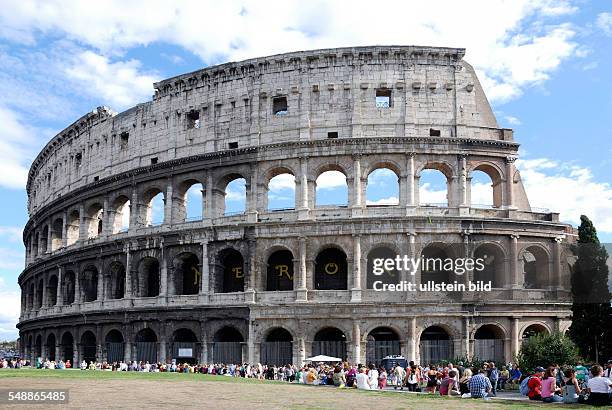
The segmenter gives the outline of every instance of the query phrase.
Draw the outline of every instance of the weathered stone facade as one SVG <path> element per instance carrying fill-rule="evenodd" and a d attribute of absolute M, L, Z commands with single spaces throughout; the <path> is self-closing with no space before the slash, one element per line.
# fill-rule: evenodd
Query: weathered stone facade
<path fill-rule="evenodd" d="M 558 214 L 531 209 L 514 163 L 518 148 L 511 130 L 499 128 L 472 67 L 463 60 L 463 49 L 411 47 L 366 47 L 290 53 L 211 67 L 156 83 L 154 99 L 116 115 L 104 107 L 85 115 L 50 141 L 31 166 L 28 185 L 30 219 L 24 231 L 27 266 L 18 279 L 23 293 L 19 327 L 24 355 L 97 359 L 150 359 L 189 358 L 193 360 L 300 361 L 315 352 L 343 354 L 352 361 L 374 360 L 384 353 L 401 353 L 417 362 L 462 356 L 509 360 L 517 350 L 524 332 L 562 330 L 569 326 L 569 274 L 561 242 L 571 240 L 571 227 L 558 222 Z M 402 293 L 380 295 L 367 284 L 368 255 L 381 246 L 398 254 L 417 255 L 450 242 L 459 245 L 446 252 L 473 256 L 485 249 L 495 256 L 494 290 L 484 294 Z M 365 200 L 368 174 L 382 167 L 395 172 L 399 183 L 399 205 L 370 207 Z M 346 175 L 349 202 L 347 207 L 316 206 L 316 177 L 330 169 Z M 424 169 L 439 169 L 448 179 L 448 204 L 429 207 L 419 201 L 419 176 Z M 267 192 L 270 179 L 285 172 L 295 177 L 295 207 L 280 211 L 269 210 Z M 494 208 L 484 209 L 471 205 L 470 176 L 477 170 L 487 173 L 493 182 Z M 241 177 L 247 180 L 246 210 L 242 215 L 225 214 L 226 184 Z M 346 275 L 325 286 L 319 277 L 321 253 L 329 249 L 346 268 Z M 203 185 L 203 218 L 196 221 L 186 220 L 186 191 L 197 182 Z M 291 266 L 283 286 L 268 281 L 272 256 Z M 164 223 L 156 225 L 151 222 L 151 199 L 160 192 L 164 198 Z M 121 211 L 129 200 L 129 230 L 120 229 Z M 377 95 L 387 99 L 388 103 L 376 106 Z M 462 280 L 475 279 L 473 271 Z"/>

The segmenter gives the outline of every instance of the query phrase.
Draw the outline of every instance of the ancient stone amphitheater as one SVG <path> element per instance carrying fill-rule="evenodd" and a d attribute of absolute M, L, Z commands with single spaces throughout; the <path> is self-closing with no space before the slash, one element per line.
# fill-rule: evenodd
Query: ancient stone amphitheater
<path fill-rule="evenodd" d="M 531 208 L 515 165 L 518 147 L 511 130 L 500 128 L 472 67 L 463 60 L 464 49 L 402 46 L 379 46 L 297 52 L 218 65 L 155 83 L 153 99 L 117 114 L 104 107 L 83 116 L 52 139 L 32 163 L 27 186 L 30 219 L 25 228 L 26 266 L 18 280 L 23 293 L 19 327 L 22 353 L 29 357 L 81 360 L 124 360 L 276 363 L 299 362 L 319 352 L 361 363 L 378 361 L 387 354 L 400 354 L 423 363 L 457 357 L 510 360 L 525 336 L 537 332 L 565 331 L 569 325 L 569 273 L 564 244 L 573 240 L 572 228 L 559 222 L 558 214 Z M 488 280 L 494 285 L 491 292 L 378 292 L 372 289 L 372 257 L 397 255 L 486 256 L 487 269 L 452 278 L 448 271 L 430 272 L 437 281 Z M 365 199 L 369 174 L 383 167 L 397 175 L 398 204 L 371 206 Z M 347 199 L 343 205 L 320 205 L 317 184 L 320 174 L 337 170 L 346 177 Z M 446 178 L 447 202 L 429 205 L 419 200 L 419 181 L 423 170 L 438 170 Z M 295 182 L 295 204 L 287 209 L 270 209 L 268 196 L 270 179 L 288 173 Z M 471 181 L 474 171 L 484 171 L 492 181 L 492 207 L 471 204 Z M 244 212 L 226 212 L 227 184 L 242 177 L 247 182 Z M 202 218 L 187 218 L 188 189 L 202 183 Z M 425 275 L 387 270 L 384 281 L 425 281 Z M 153 198 L 163 197 L 163 220 L 152 220 Z"/>

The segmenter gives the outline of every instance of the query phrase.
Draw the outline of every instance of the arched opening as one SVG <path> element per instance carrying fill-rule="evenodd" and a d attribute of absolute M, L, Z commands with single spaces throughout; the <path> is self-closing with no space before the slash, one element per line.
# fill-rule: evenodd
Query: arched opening
<path fill-rule="evenodd" d="M 275 173 L 266 186 L 267 194 L 267 209 L 270 211 L 291 210 L 295 209 L 295 176 L 285 170 L 278 170 L 279 173 Z"/>
<path fill-rule="evenodd" d="M 96 345 L 96 338 L 94 334 L 90 331 L 86 331 L 81 337 L 80 349 L 81 351 L 81 360 L 83 360 L 87 363 L 94 362 L 96 361 L 96 354 L 97 350 Z"/>
<path fill-rule="evenodd" d="M 88 238 L 95 238 L 103 233 L 103 208 L 101 204 L 96 203 L 90 206 L 87 211 L 87 215 L 88 223 L 87 228 L 88 234 Z"/>
<path fill-rule="evenodd" d="M 160 278 L 159 263 L 157 259 L 153 257 L 144 257 L 138 262 L 137 289 L 139 297 L 155 297 L 159 295 L 160 291 Z"/>
<path fill-rule="evenodd" d="M 380 282 L 383 284 L 392 284 L 399 283 L 400 279 L 400 275 L 394 264 L 392 269 L 387 270 L 384 266 L 384 261 L 390 259 L 395 260 L 398 253 L 387 247 L 381 246 L 373 249 L 368 253 L 367 260 L 367 289 L 374 289 L 374 282 Z M 375 287 L 380 288 L 380 283 Z"/>
<path fill-rule="evenodd" d="M 328 327 L 322 329 L 316 333 L 312 345 L 312 356 L 321 355 L 325 355 L 339 358 L 345 360 L 347 357 L 346 336 L 342 331 L 334 327 Z"/>
<path fill-rule="evenodd" d="M 500 362 L 504 362 L 505 355 L 504 350 L 504 340 L 505 338 L 503 330 L 498 326 L 489 324 L 480 327 L 476 332 L 474 336 L 474 357 L 480 360 Z"/>
<path fill-rule="evenodd" d="M 379 327 L 374 329 L 368 334 L 367 341 L 367 345 L 366 360 L 368 364 L 375 364 L 377 367 L 386 356 L 397 355 L 401 355 L 400 340 L 399 335 L 392 329 L 388 327 Z"/>
<path fill-rule="evenodd" d="M 227 184 L 224 191 L 225 195 L 224 202 L 224 210 L 223 214 L 227 216 L 241 214 L 245 212 L 246 208 L 246 179 L 237 175 L 233 175 Z"/>
<path fill-rule="evenodd" d="M 548 255 L 541 247 L 535 246 L 530 246 L 523 252 L 522 257 L 524 280 L 524 287 L 527 289 L 540 289 L 545 288 L 548 281 L 549 273 L 549 266 Z"/>
<path fill-rule="evenodd" d="M 47 292 L 47 300 L 48 306 L 55 306 L 57 303 L 58 278 L 56 275 L 52 275 L 49 279 L 48 281 Z"/>
<path fill-rule="evenodd" d="M 201 221 L 203 218 L 203 193 L 204 188 L 202 184 L 196 181 L 189 181 L 184 185 L 183 189 L 187 188 L 183 197 L 184 203 L 184 219 L 186 222 L 195 221 Z"/>
<path fill-rule="evenodd" d="M 419 182 L 419 203 L 422 206 L 437 207 L 449 207 L 449 184 L 447 176 L 443 171 L 435 168 L 424 168 L 421 172 L 418 178 Z"/>
<path fill-rule="evenodd" d="M 388 168 L 378 168 L 371 172 L 370 173 L 367 178 L 366 195 L 366 206 L 390 206 L 399 204 L 399 177 L 394 171 Z"/>
<path fill-rule="evenodd" d="M 43 304 L 44 284 L 43 280 L 42 279 L 38 281 L 36 289 L 36 308 L 39 309 L 41 308 Z"/>
<path fill-rule="evenodd" d="M 523 340 L 528 338 L 534 336 L 541 334 L 547 334 L 549 333 L 547 329 L 544 325 L 540 324 L 532 324 L 527 327 L 523 332 L 522 337 Z"/>
<path fill-rule="evenodd" d="M 25 286 L 27 286 L 27 308 L 30 312 L 34 307 L 34 303 L 35 289 L 34 283 L 28 283 L 30 284 Z"/>
<path fill-rule="evenodd" d="M 111 363 L 123 361 L 124 357 L 124 339 L 122 334 L 118 329 L 113 329 L 106 334 L 105 341 L 107 362 Z"/>
<path fill-rule="evenodd" d="M 124 265 L 120 262 L 116 261 L 110 264 L 109 269 L 109 282 L 107 287 L 108 291 L 108 297 L 111 299 L 120 299 L 124 298 L 125 294 L 125 287 L 126 273 Z"/>
<path fill-rule="evenodd" d="M 347 281 L 348 275 L 347 260 L 347 256 L 342 250 L 335 248 L 328 248 L 321 251 L 317 256 L 315 262 L 315 289 L 320 290 L 345 290 L 348 288 Z"/>
<path fill-rule="evenodd" d="M 44 360 L 43 356 L 42 358 L 43 350 L 43 344 L 42 337 L 43 336 L 39 335 L 36 337 L 35 344 L 35 358 L 41 358 L 41 360 Z"/>
<path fill-rule="evenodd" d="M 182 253 L 173 258 L 173 272 L 175 287 L 177 294 L 188 295 L 198 294 L 199 292 L 202 276 L 198 257 L 192 253 Z"/>
<path fill-rule="evenodd" d="M 54 334 L 50 333 L 47 337 L 46 343 L 46 347 L 47 357 L 50 361 L 55 361 L 56 359 L 56 339 Z"/>
<path fill-rule="evenodd" d="M 77 241 L 79 237 L 79 233 L 80 217 L 78 210 L 73 210 L 68 216 L 67 226 L 66 230 L 67 240 L 67 245 L 69 246 L 73 244 Z"/>
<path fill-rule="evenodd" d="M 244 282 L 245 272 L 244 261 L 241 253 L 234 249 L 229 248 L 221 251 L 218 256 L 218 264 L 216 267 L 216 293 L 244 292 Z"/>
<path fill-rule="evenodd" d="M 38 232 L 37 231 L 34 235 L 33 245 L 32 249 L 33 257 L 35 257 L 39 254 L 40 246 L 39 240 L 40 236 Z"/>
<path fill-rule="evenodd" d="M 30 360 L 34 359 L 35 352 L 34 351 L 34 345 L 33 338 L 31 335 L 28 337 L 27 346 L 27 358 L 31 359 Z"/>
<path fill-rule="evenodd" d="M 56 218 L 53 222 L 52 226 L 51 237 L 51 247 L 52 251 L 59 249 L 63 246 L 63 218 Z"/>
<path fill-rule="evenodd" d="M 40 243 L 41 253 L 46 253 L 48 249 L 48 244 L 49 226 L 45 225 L 43 229 L 42 234 L 40 237 Z"/>
<path fill-rule="evenodd" d="M 269 365 L 282 366 L 293 363 L 293 339 L 289 331 L 281 327 L 273 329 L 269 332 L 265 339 L 261 344 L 261 363 Z"/>
<path fill-rule="evenodd" d="M 477 247 L 474 253 L 474 260 L 482 260 L 483 270 L 475 266 L 473 273 L 474 277 L 474 281 L 481 281 L 486 283 L 490 282 L 493 288 L 499 288 L 504 285 L 505 273 L 505 258 L 503 253 L 499 247 L 495 245 L 486 243 Z"/>
<path fill-rule="evenodd" d="M 198 341 L 197 337 L 192 330 L 186 328 L 182 328 L 174 331 L 172 342 L 172 357 L 178 360 L 176 361 L 182 363 L 186 362 L 193 363 L 197 362 L 198 355 L 197 342 Z"/>
<path fill-rule="evenodd" d="M 420 340 L 420 354 L 422 365 L 439 363 L 444 360 L 450 360 L 454 357 L 453 348 L 453 344 L 450 335 L 442 327 L 436 326 L 432 326 L 425 329 L 421 335 Z"/>
<path fill-rule="evenodd" d="M 242 347 L 244 340 L 240 332 L 235 327 L 224 327 L 215 333 L 213 341 L 213 361 L 216 363 L 222 363 L 235 364 L 242 363 Z"/>
<path fill-rule="evenodd" d="M 112 228 L 112 233 L 115 234 L 128 231 L 130 223 L 131 203 L 128 197 L 122 195 L 117 198 L 113 203 L 110 221 Z"/>
<path fill-rule="evenodd" d="M 63 280 L 64 283 L 63 288 L 63 298 L 64 304 L 69 305 L 75 302 L 75 281 L 76 277 L 74 272 L 70 270 L 65 272 Z"/>
<path fill-rule="evenodd" d="M 156 363 L 158 355 L 157 348 L 157 336 L 153 330 L 149 328 L 146 328 L 139 331 L 136 335 L 136 360 L 139 361 L 152 363 Z"/>
<path fill-rule="evenodd" d="M 470 193 L 472 207 L 491 207 L 500 208 L 502 205 L 502 179 L 497 169 L 490 165 L 483 164 L 476 167 L 471 174 Z"/>
<path fill-rule="evenodd" d="M 293 290 L 293 281 L 294 275 L 293 256 L 290 250 L 283 249 L 276 251 L 269 256 L 267 264 L 267 271 L 266 290 L 271 291 L 282 291 Z"/>
<path fill-rule="evenodd" d="M 422 252 L 421 273 L 421 283 L 425 284 L 430 281 L 435 284 L 452 283 L 454 279 L 453 263 L 448 263 L 448 260 L 451 260 L 449 253 L 442 244 L 430 244 L 425 247 Z"/>
<path fill-rule="evenodd" d="M 315 185 L 315 207 L 328 206 L 346 207 L 348 204 L 348 187 L 345 174 L 339 170 L 328 170 L 323 172 L 316 178 Z"/>
<path fill-rule="evenodd" d="M 96 266 L 90 265 L 85 268 L 81 274 L 80 286 L 83 297 L 83 302 L 89 302 L 96 301 L 98 297 L 98 272 Z"/>
<path fill-rule="evenodd" d="M 70 332 L 65 332 L 62 336 L 60 349 L 62 357 L 64 361 L 69 361 L 73 362 L 74 346 L 74 338 Z"/>
<path fill-rule="evenodd" d="M 145 226 L 158 226 L 164 223 L 164 219 L 165 197 L 163 192 L 157 188 L 153 188 L 147 192 L 144 196 L 144 202 L 146 206 L 145 222 Z"/>

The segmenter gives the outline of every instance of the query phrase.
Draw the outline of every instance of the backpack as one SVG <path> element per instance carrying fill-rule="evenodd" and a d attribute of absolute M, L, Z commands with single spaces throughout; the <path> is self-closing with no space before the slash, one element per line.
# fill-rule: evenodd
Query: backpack
<path fill-rule="evenodd" d="M 526 377 L 520 384 L 519 391 L 521 395 L 526 396 L 528 395 L 529 390 L 528 383 L 531 378 L 532 377 Z"/>

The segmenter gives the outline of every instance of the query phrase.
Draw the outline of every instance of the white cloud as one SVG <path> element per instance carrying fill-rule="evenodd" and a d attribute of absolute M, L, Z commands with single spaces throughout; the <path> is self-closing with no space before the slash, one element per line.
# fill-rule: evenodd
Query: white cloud
<path fill-rule="evenodd" d="M 516 117 L 508 115 L 507 114 L 504 118 L 508 124 L 513 125 L 521 125 L 521 120 Z"/>
<path fill-rule="evenodd" d="M 437 189 L 432 187 L 431 183 L 422 183 L 419 188 L 419 203 L 423 205 L 430 204 L 434 204 L 438 205 L 447 203 L 447 193 L 446 189 Z"/>
<path fill-rule="evenodd" d="M 344 187 L 347 185 L 346 177 L 342 172 L 338 171 L 326 171 L 321 174 L 316 180 L 316 189 L 319 190 L 328 189 L 332 189 L 340 187 Z"/>
<path fill-rule="evenodd" d="M 597 182 L 588 168 L 560 163 L 546 158 L 539 158 L 530 160 L 517 160 L 517 166 L 521 172 L 521 176 L 531 205 L 535 207 L 544 207 L 559 213 L 562 221 L 578 224 L 581 213 L 593 220 L 598 231 L 610 233 L 612 229 L 612 187 L 609 183 Z"/>
<path fill-rule="evenodd" d="M 0 237 L 6 237 L 9 242 L 20 243 L 22 242 L 22 238 L 23 228 L 19 227 L 7 226 L 0 226 Z"/>
<path fill-rule="evenodd" d="M 140 73 L 141 63 L 137 60 L 111 62 L 109 58 L 90 51 L 84 51 L 77 56 L 72 65 L 66 69 L 66 75 L 76 82 L 78 88 L 85 94 L 95 97 L 117 109 L 124 109 L 143 101 L 149 100 L 153 93 L 153 82 L 157 79 L 152 75 Z"/>
<path fill-rule="evenodd" d="M 593 61 L 586 63 L 582 68 L 583 71 L 587 71 L 589 70 L 596 69 L 598 66 L 598 62 L 596 61 Z"/>
<path fill-rule="evenodd" d="M 21 308 L 21 301 L 18 287 L 8 287 L 4 278 L 0 277 L 0 300 L 2 300 L 2 309 L 0 309 L 0 341 L 7 340 L 15 340 L 18 336 L 18 332 L 15 326 L 18 320 Z"/>
<path fill-rule="evenodd" d="M 242 178 L 234 180 L 227 185 L 226 190 L 226 195 L 225 197 L 226 201 L 244 201 L 246 198 L 246 181 Z"/>
<path fill-rule="evenodd" d="M 603 12 L 599 14 L 598 15 L 596 21 L 596 26 L 606 33 L 608 35 L 612 35 L 612 13 L 608 12 Z"/>
<path fill-rule="evenodd" d="M 575 33 L 572 27 L 558 20 L 577 10 L 571 1 L 554 2 L 550 0 L 482 1 L 468 8 L 464 3 L 448 0 L 436 0 L 420 3 L 388 0 L 384 8 L 394 11 L 376 19 L 369 11 L 372 4 L 366 0 L 326 2 L 322 1 L 302 2 L 295 0 L 272 3 L 243 0 L 221 2 L 192 0 L 177 2 L 108 0 L 102 9 L 91 2 L 23 0 L 0 10 L 0 34 L 9 39 L 31 44 L 39 34 L 62 34 L 68 39 L 99 50 L 98 59 L 92 55 L 80 70 L 78 75 L 95 81 L 99 66 L 106 67 L 114 64 L 100 59 L 102 55 L 119 56 L 131 47 L 160 42 L 180 46 L 201 57 L 205 63 L 233 60 L 304 49 L 381 44 L 417 44 L 437 46 L 467 47 L 467 60 L 476 65 L 491 100 L 506 101 L 520 95 L 525 88 L 545 81 L 561 62 L 575 53 L 576 45 L 572 41 Z M 124 81 L 116 99 L 125 104 Z M 115 64 L 128 65 L 133 72 L 138 70 L 128 62 Z M 105 97 L 104 89 L 96 87 Z M 93 74 L 86 76 L 88 68 Z"/>
<path fill-rule="evenodd" d="M 295 177 L 290 174 L 281 174 L 276 176 L 270 180 L 268 186 L 269 190 L 274 192 L 282 190 L 295 190 Z"/>
<path fill-rule="evenodd" d="M 31 156 L 33 151 L 33 146 L 36 146 L 34 135 L 35 129 L 31 126 L 20 119 L 17 113 L 0 105 L 0 152 L 2 152 L 2 161 L 0 161 L 0 186 L 12 189 L 21 189 L 25 188 L 28 172 L 26 164 Z"/>
<path fill-rule="evenodd" d="M 395 196 L 390 196 L 392 197 L 377 199 L 379 200 L 367 200 L 366 203 L 368 205 L 395 205 L 399 204 L 399 198 Z"/>

